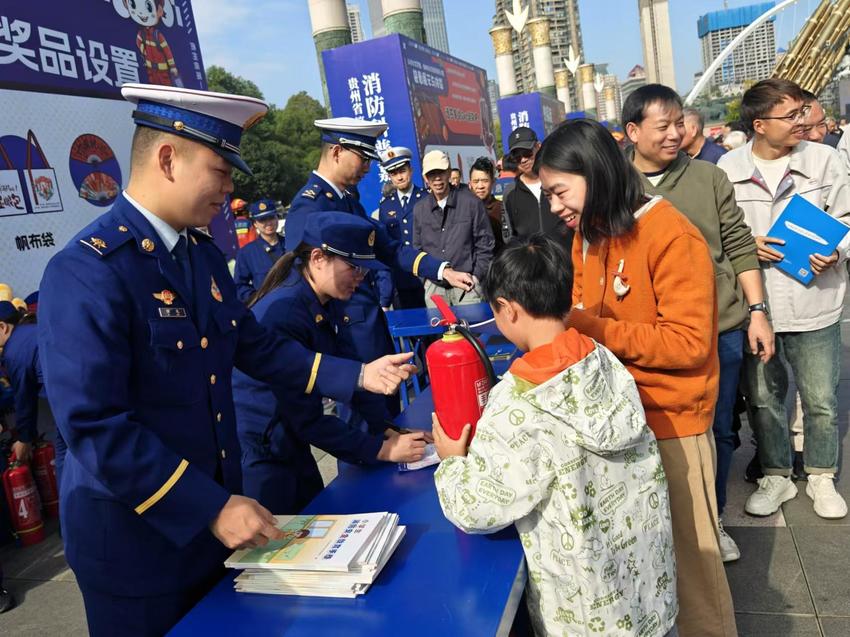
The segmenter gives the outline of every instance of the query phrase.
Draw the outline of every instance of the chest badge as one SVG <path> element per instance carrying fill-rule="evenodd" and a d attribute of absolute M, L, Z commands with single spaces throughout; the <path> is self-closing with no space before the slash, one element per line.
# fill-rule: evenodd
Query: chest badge
<path fill-rule="evenodd" d="M 155 299 L 160 301 L 167 306 L 171 306 L 176 298 L 176 294 L 169 290 L 165 289 L 158 293 L 154 293 L 153 296 Z"/>
<path fill-rule="evenodd" d="M 211 294 L 212 298 L 218 302 L 222 302 L 222 296 L 220 291 L 214 278 L 215 277 L 211 277 Z"/>
<path fill-rule="evenodd" d="M 617 272 L 614 276 L 612 286 L 618 300 L 622 300 L 630 290 L 630 286 L 624 282 L 629 278 L 623 274 L 624 268 L 624 259 L 621 259 L 618 264 Z"/>

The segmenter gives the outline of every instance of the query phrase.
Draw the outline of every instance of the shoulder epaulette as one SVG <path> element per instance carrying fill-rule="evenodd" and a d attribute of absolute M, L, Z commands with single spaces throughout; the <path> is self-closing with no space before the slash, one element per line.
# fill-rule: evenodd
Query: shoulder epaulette
<path fill-rule="evenodd" d="M 93 231 L 89 236 L 85 236 L 79 239 L 80 244 L 96 253 L 102 258 L 110 254 L 120 247 L 133 239 L 132 235 L 127 227 L 123 225 L 117 225 L 115 226 L 104 226 Z"/>

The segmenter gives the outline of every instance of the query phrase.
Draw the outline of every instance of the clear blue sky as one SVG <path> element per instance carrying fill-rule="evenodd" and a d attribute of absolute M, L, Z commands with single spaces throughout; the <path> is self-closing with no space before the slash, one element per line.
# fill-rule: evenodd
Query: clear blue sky
<path fill-rule="evenodd" d="M 321 100 L 321 85 L 306 0 L 194 0 L 193 4 L 205 65 L 217 64 L 256 83 L 269 101 L 282 106 L 291 95 L 303 90 Z M 622 79 L 634 65 L 643 62 L 636 0 L 578 0 L 586 61 L 596 63 L 608 63 L 610 71 Z M 495 2 L 491 0 L 444 0 L 451 54 L 486 69 L 489 77 L 495 79 L 492 45 L 487 31 L 492 25 Z M 692 87 L 694 73 L 703 69 L 696 24 L 699 15 L 723 8 L 723 0 L 670 0 L 670 14 L 677 84 L 677 89 L 684 94 Z M 776 19 L 777 45 L 784 47 L 818 4 L 817 0 L 800 0 L 797 4 L 781 13 Z M 354 0 L 359 4 L 367 37 L 372 33 L 366 0 Z M 750 0 L 729 0 L 729 8 L 754 3 Z"/>

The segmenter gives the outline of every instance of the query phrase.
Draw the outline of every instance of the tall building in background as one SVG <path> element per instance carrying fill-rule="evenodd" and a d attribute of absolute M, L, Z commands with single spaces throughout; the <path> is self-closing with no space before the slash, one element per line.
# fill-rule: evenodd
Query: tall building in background
<path fill-rule="evenodd" d="M 578 4 L 578 0 L 529 0 L 529 19 L 535 17 L 548 17 L 550 21 L 550 40 L 553 64 L 555 68 L 564 66 L 563 60 L 569 56 L 569 48 L 572 44 L 575 54 L 584 61 L 584 56 Z M 512 35 L 514 66 L 518 91 L 524 93 L 537 91 L 533 54 L 527 27 L 520 38 L 513 30 Z M 495 7 L 494 25 L 502 26 L 508 24 L 504 10 L 512 11 L 512 0 L 496 0 Z M 569 80 L 570 100 L 578 111 L 580 89 L 575 77 L 570 75 Z"/>
<path fill-rule="evenodd" d="M 491 113 L 494 122 L 499 122 L 499 117 L 497 103 L 499 96 L 499 90 L 497 80 L 488 79 L 487 86 L 489 99 L 490 101 Z"/>
<path fill-rule="evenodd" d="M 349 26 L 351 30 L 352 43 L 357 43 L 366 40 L 362 26 L 360 7 L 354 4 L 347 4 L 346 6 Z"/>
<path fill-rule="evenodd" d="M 381 0 L 368 0 L 368 7 L 371 29 L 372 33 L 371 37 L 376 38 L 383 37 L 386 33 L 383 20 L 383 12 Z"/>
<path fill-rule="evenodd" d="M 675 77 L 668 7 L 668 0 L 639 0 L 639 14 L 641 35 L 644 57 L 644 66 L 646 71 L 648 83 L 660 83 L 675 89 Z"/>
<path fill-rule="evenodd" d="M 620 87 L 621 91 L 621 103 L 625 101 L 634 90 L 647 84 L 647 75 L 642 65 L 635 65 L 629 72 L 625 81 L 621 83 Z"/>
<path fill-rule="evenodd" d="M 443 2 L 442 0 L 421 0 L 423 15 L 424 26 L 427 44 L 431 47 L 437 49 L 446 53 L 450 53 Z"/>
<path fill-rule="evenodd" d="M 739 45 L 714 73 L 709 85 L 734 92 L 740 89 L 744 81 L 756 81 L 770 77 L 776 62 L 775 18 L 771 18 L 762 24 Z M 773 1 L 764 3 L 711 12 L 700 17 L 697 24 L 702 53 L 703 69 L 707 68 L 736 36 L 759 17 L 774 6 Z"/>

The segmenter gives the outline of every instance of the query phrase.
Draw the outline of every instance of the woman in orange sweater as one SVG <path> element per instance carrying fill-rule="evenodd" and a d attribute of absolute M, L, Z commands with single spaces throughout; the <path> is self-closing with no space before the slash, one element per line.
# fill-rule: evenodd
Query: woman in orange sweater
<path fill-rule="evenodd" d="M 543 142 L 535 165 L 552 212 L 577 232 L 571 251 L 574 269 L 573 304 L 567 323 L 611 350 L 634 376 L 650 428 L 654 431 L 669 485 L 680 608 L 677 624 L 681 637 L 737 635 L 731 597 L 718 547 L 713 452 L 710 431 L 718 389 L 717 316 L 714 274 L 707 244 L 698 230 L 665 199 L 645 195 L 638 174 L 603 126 L 588 120 L 574 120 L 562 125 Z"/>

